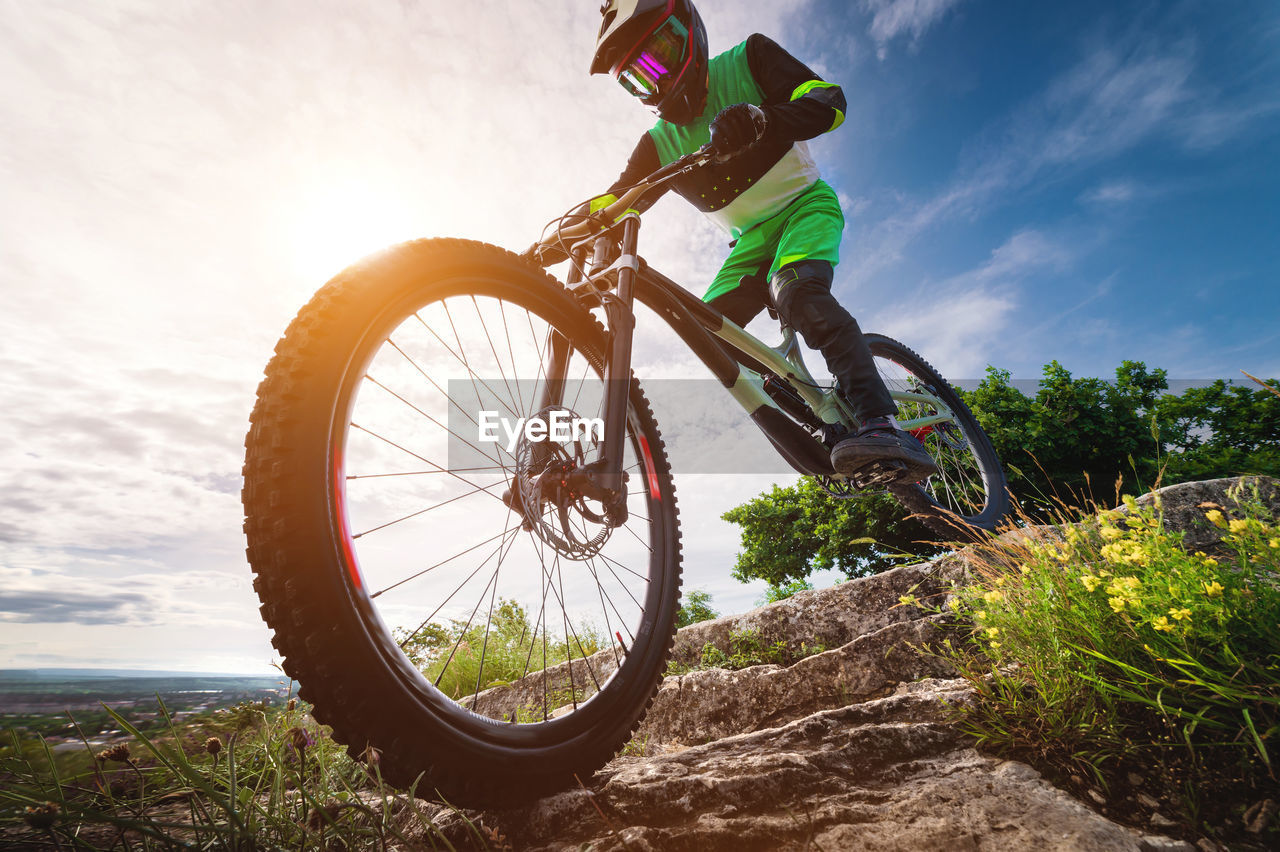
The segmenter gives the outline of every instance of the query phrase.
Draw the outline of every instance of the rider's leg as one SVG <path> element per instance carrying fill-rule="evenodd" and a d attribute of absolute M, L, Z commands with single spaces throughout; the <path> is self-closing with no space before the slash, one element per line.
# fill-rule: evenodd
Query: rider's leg
<path fill-rule="evenodd" d="M 787 264 L 773 275 L 771 286 L 778 311 L 783 320 L 797 330 L 810 348 L 818 349 L 853 407 L 862 426 L 857 433 L 837 443 L 832 452 L 832 463 L 837 471 L 847 474 L 877 460 L 901 461 L 905 466 L 906 479 L 917 482 L 938 470 L 916 437 L 896 428 L 892 420 L 896 407 L 876 370 L 870 349 L 855 319 L 840 305 L 831 292 L 832 268 L 830 262 L 805 260 Z"/>
<path fill-rule="evenodd" d="M 838 302 L 830 290 L 844 222 L 835 194 L 821 181 L 795 204 L 779 237 L 770 283 L 772 299 L 783 321 L 800 333 L 807 345 L 821 352 L 829 369 L 850 402 L 862 427 L 857 434 L 839 442 L 832 451 L 832 464 L 840 473 L 848 473 L 876 460 L 886 459 L 904 462 L 906 476 L 914 481 L 936 472 L 936 467 L 915 437 L 898 429 L 891 419 L 897 409 L 877 371 L 868 344 L 856 320 Z"/>
<path fill-rule="evenodd" d="M 831 263 L 821 260 L 802 260 L 787 264 L 774 274 L 770 282 L 773 299 L 782 320 L 801 334 L 808 346 L 821 352 L 829 369 L 853 407 L 860 422 L 874 418 L 892 416 L 897 409 L 876 370 L 870 350 L 858 323 L 837 301 L 831 291 L 833 268 Z"/>
<path fill-rule="evenodd" d="M 763 267 L 754 272 L 744 273 L 738 277 L 738 283 L 734 288 L 710 299 L 708 303 L 728 319 L 740 327 L 744 327 L 765 308 L 769 297 L 768 284 L 761 274 Z"/>
<path fill-rule="evenodd" d="M 773 246 L 749 237 L 735 241 L 729 256 L 702 299 L 738 326 L 744 327 L 764 309 L 769 298 L 767 281 L 763 274 L 773 258 Z"/>

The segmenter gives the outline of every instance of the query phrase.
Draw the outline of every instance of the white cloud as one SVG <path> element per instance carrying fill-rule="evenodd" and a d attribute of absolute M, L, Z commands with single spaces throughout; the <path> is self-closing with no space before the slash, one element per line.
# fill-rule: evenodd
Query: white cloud
<path fill-rule="evenodd" d="M 271 657 L 244 563 L 238 494 L 243 439 L 261 370 L 290 318 L 330 273 L 374 247 L 417 236 L 465 236 L 523 249 L 549 217 L 612 182 L 652 117 L 609 79 L 585 73 L 599 19 L 596 4 L 554 5 L 532 11 L 500 0 L 466 3 L 334 2 L 96 5 L 56 1 L 0 8 L 7 46 L 0 53 L 0 291 L 0 570 L 31 572 L 0 601 L 0 646 L 40 636 L 39 652 L 66 661 L 182 666 L 184 654 L 218 654 L 260 666 Z M 709 282 L 727 249 L 725 237 L 676 198 L 645 219 L 645 256 L 697 293 Z M 715 51 L 760 30 L 789 45 L 801 41 L 804 4 L 707 0 L 699 4 Z M 673 375 L 706 374 L 661 336 L 637 348 L 637 367 Z M 684 505 L 686 519 L 713 518 L 729 505 Z M 215 594 L 186 588 L 194 577 Z M 160 639 L 181 624 L 183 639 Z M 30 621 L 57 616 L 61 627 Z"/>
<path fill-rule="evenodd" d="M 864 0 L 864 7 L 873 14 L 868 31 L 876 44 L 879 58 L 884 60 L 890 42 L 900 36 L 909 35 L 914 45 L 924 33 L 961 1 L 959 0 Z"/>
<path fill-rule="evenodd" d="M 1071 262 L 1070 252 L 1038 231 L 1029 230 L 1016 233 L 1000 246 L 979 266 L 941 282 L 924 284 L 889 308 L 870 317 L 875 329 L 925 350 L 922 354 L 945 376 L 956 381 L 980 377 L 996 344 L 1005 333 L 1019 304 L 1020 285 L 1039 274 L 1061 270 Z"/>
<path fill-rule="evenodd" d="M 1102 204 L 1122 204 L 1133 200 L 1138 194 L 1138 186 L 1131 180 L 1116 180 L 1097 185 L 1081 195 L 1081 200 L 1087 203 Z"/>
<path fill-rule="evenodd" d="M 1213 140 L 1219 145 L 1269 110 L 1243 103 L 1228 110 L 1233 120 L 1220 120 L 1224 110 L 1214 94 L 1196 83 L 1196 48 L 1191 42 L 1164 43 L 1145 37 L 1092 46 L 1080 60 L 969 143 L 952 178 L 940 191 L 925 199 L 886 199 L 888 209 L 877 226 L 857 234 L 855 281 L 865 281 L 901 261 L 907 248 L 921 235 L 945 222 L 976 219 L 994 208 L 1146 144 L 1166 143 L 1185 148 L 1206 143 L 1209 124 L 1219 131 Z M 1096 200 L 1117 201 L 1118 185 Z"/>

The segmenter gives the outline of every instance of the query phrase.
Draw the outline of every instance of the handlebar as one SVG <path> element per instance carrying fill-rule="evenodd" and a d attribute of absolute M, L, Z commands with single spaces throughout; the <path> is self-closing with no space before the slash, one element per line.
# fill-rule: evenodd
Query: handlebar
<path fill-rule="evenodd" d="M 657 186 L 702 167 L 717 156 L 709 144 L 656 170 L 631 187 L 614 202 L 598 211 L 589 218 L 583 216 L 577 224 L 557 228 L 551 237 L 542 239 L 526 249 L 523 255 L 546 266 L 543 255 L 545 250 L 554 249 L 563 258 L 563 247 L 598 233 L 601 229 L 600 222 L 611 223 L 622 217 L 642 196 Z"/>

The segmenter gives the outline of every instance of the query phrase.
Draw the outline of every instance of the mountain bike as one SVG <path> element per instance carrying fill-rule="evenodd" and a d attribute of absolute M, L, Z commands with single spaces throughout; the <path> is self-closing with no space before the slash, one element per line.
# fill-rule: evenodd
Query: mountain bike
<path fill-rule="evenodd" d="M 286 671 L 353 758 L 373 759 L 388 782 L 460 805 L 520 802 L 587 778 L 626 745 L 657 692 L 672 647 L 680 592 L 681 548 L 673 473 L 653 411 L 630 367 L 637 301 L 667 323 L 796 471 L 816 477 L 837 498 L 882 486 L 928 525 L 953 537 L 992 530 L 1009 509 L 1004 476 L 991 444 L 957 392 L 921 357 L 887 336 L 868 335 L 875 361 L 898 407 L 898 425 L 920 438 L 940 468 L 927 482 L 907 483 L 884 464 L 841 477 L 829 464 L 830 446 L 859 424 L 839 389 L 813 379 L 790 328 L 776 347 L 760 341 L 646 263 L 637 252 L 640 217 L 630 209 L 641 195 L 710 161 L 706 148 L 657 170 L 600 212 L 560 216 L 550 234 L 521 254 L 477 242 L 432 238 L 398 245 L 352 266 L 327 283 L 291 322 L 264 373 L 246 440 L 243 499 L 249 558 L 261 607 Z M 512 421 L 511 440 L 482 441 L 494 418 Z M 592 425 L 552 441 L 555 424 L 568 419 Z M 562 283 L 543 269 L 566 259 L 569 267 Z M 458 402 L 465 395 L 488 411 Z"/>

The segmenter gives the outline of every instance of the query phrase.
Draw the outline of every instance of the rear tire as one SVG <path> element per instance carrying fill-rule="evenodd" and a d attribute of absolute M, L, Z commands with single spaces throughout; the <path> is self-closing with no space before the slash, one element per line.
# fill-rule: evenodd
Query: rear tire
<path fill-rule="evenodd" d="M 630 383 L 626 463 L 631 466 L 627 524 L 609 530 L 595 555 L 562 556 L 551 542 L 522 527 L 520 515 L 500 497 L 518 462 L 493 444 L 462 447 L 495 463 L 466 467 L 448 464 L 460 435 L 444 380 L 451 375 L 492 392 L 513 414 L 532 415 L 537 404 L 518 381 L 546 379 L 532 355 L 554 338 L 569 341 L 571 379 L 599 376 L 606 351 L 604 329 L 557 281 L 506 250 L 455 240 L 423 240 L 398 246 L 350 268 L 322 288 L 289 326 L 265 372 L 247 436 L 243 496 L 248 552 L 262 611 L 290 678 L 354 758 L 377 749 L 381 774 L 391 783 L 460 805 L 503 805 L 526 800 L 586 779 L 626 743 L 653 699 L 670 655 L 680 584 L 680 544 L 674 490 L 659 430 L 636 381 Z M 568 523 L 580 539 L 596 535 L 583 497 L 562 513 L 544 511 L 541 523 Z"/>
<path fill-rule="evenodd" d="M 939 472 L 922 483 L 890 485 L 890 493 L 930 529 L 944 538 L 972 538 L 976 532 L 993 532 L 1011 509 L 1005 474 L 990 441 L 958 393 L 927 361 L 903 344 L 879 334 L 866 335 L 879 374 L 891 393 L 923 388 L 949 409 L 949 419 L 937 425 L 913 431 L 939 467 Z M 897 420 L 905 421 L 947 412 L 920 401 L 898 400 Z"/>

